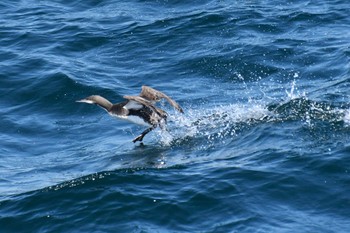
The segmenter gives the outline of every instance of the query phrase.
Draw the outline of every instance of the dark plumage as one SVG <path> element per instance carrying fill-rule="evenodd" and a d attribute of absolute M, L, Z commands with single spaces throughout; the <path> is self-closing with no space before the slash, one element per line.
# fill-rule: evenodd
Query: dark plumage
<path fill-rule="evenodd" d="M 151 131 L 158 126 L 162 128 L 165 125 L 167 117 L 167 113 L 161 109 L 155 106 L 156 102 L 162 99 L 166 99 L 177 111 L 183 113 L 182 108 L 173 100 L 169 97 L 163 93 L 150 87 L 146 86 L 142 86 L 142 90 L 139 96 L 123 96 L 127 101 L 121 103 L 113 104 L 109 101 L 103 97 L 98 95 L 93 95 L 76 102 L 81 102 L 91 104 L 95 104 L 99 106 L 108 112 L 112 116 L 132 122 L 141 125 L 149 127 L 133 140 L 133 142 L 142 141 L 145 135 Z"/>

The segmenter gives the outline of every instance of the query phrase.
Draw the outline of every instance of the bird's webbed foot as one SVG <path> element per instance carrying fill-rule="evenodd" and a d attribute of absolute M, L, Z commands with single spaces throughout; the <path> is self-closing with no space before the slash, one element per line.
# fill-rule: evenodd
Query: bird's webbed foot
<path fill-rule="evenodd" d="M 132 142 L 134 143 L 138 141 L 142 142 L 143 139 L 146 134 L 147 134 L 155 128 L 156 127 L 152 127 L 150 128 L 149 128 L 144 131 L 138 136 L 135 138 L 134 138 Z"/>

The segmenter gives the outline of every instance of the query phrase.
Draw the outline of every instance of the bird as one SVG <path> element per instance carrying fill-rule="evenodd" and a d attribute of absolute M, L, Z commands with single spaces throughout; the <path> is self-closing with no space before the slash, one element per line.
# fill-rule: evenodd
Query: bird
<path fill-rule="evenodd" d="M 156 102 L 161 101 L 159 100 L 164 99 L 180 113 L 184 113 L 183 109 L 182 109 L 178 103 L 162 92 L 152 88 L 148 86 L 143 85 L 141 92 L 138 96 L 134 96 L 126 95 L 122 97 L 127 100 L 120 103 L 113 104 L 105 98 L 99 95 L 92 95 L 80 100 L 75 101 L 77 102 L 97 105 L 106 111 L 110 115 L 114 117 L 134 123 L 140 125 L 149 127 L 131 141 L 135 143 L 138 141 L 142 142 L 144 137 L 151 131 L 159 126 L 161 129 L 165 129 L 168 114 L 163 110 L 155 106 Z"/>

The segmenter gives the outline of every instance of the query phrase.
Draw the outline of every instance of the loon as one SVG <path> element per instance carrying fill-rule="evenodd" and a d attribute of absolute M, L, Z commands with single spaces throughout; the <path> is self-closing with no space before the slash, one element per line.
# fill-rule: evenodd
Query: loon
<path fill-rule="evenodd" d="M 175 108 L 178 112 L 183 113 L 183 109 L 179 105 L 179 104 L 165 94 L 161 92 L 150 87 L 143 85 L 141 93 L 137 96 L 123 96 L 126 101 L 119 103 L 113 104 L 108 100 L 101 96 L 97 95 L 92 95 L 83 99 L 77 101 L 75 102 L 79 102 L 97 105 L 106 110 L 108 114 L 114 117 L 132 122 L 133 123 L 149 127 L 140 134 L 140 135 L 133 139 L 134 143 L 138 141 L 142 142 L 144 136 L 150 132 L 158 126 L 164 130 L 167 118 L 167 113 L 163 110 L 155 106 L 156 102 L 161 101 L 159 100 L 163 99 L 167 100 L 169 104 Z"/>

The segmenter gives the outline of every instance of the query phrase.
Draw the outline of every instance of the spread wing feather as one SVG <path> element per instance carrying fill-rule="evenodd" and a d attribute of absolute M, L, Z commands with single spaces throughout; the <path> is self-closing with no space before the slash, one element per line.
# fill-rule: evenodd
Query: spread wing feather
<path fill-rule="evenodd" d="M 147 86 L 142 86 L 142 90 L 140 94 L 140 97 L 149 101 L 159 101 L 162 99 L 166 99 L 169 103 L 172 106 L 178 111 L 182 113 L 183 113 L 183 109 L 180 107 L 178 103 L 165 94 L 159 91 Z"/>
<path fill-rule="evenodd" d="M 149 101 L 140 96 L 124 96 L 122 97 L 132 102 L 135 102 L 145 106 L 151 109 L 156 112 L 162 116 L 166 117 L 167 115 L 168 114 L 164 111 L 156 107 Z"/>
<path fill-rule="evenodd" d="M 125 108 L 129 110 L 130 109 L 139 109 L 143 108 L 143 104 L 137 101 L 132 100 L 128 99 L 131 101 L 128 101 L 128 103 L 124 105 L 124 109 Z"/>

